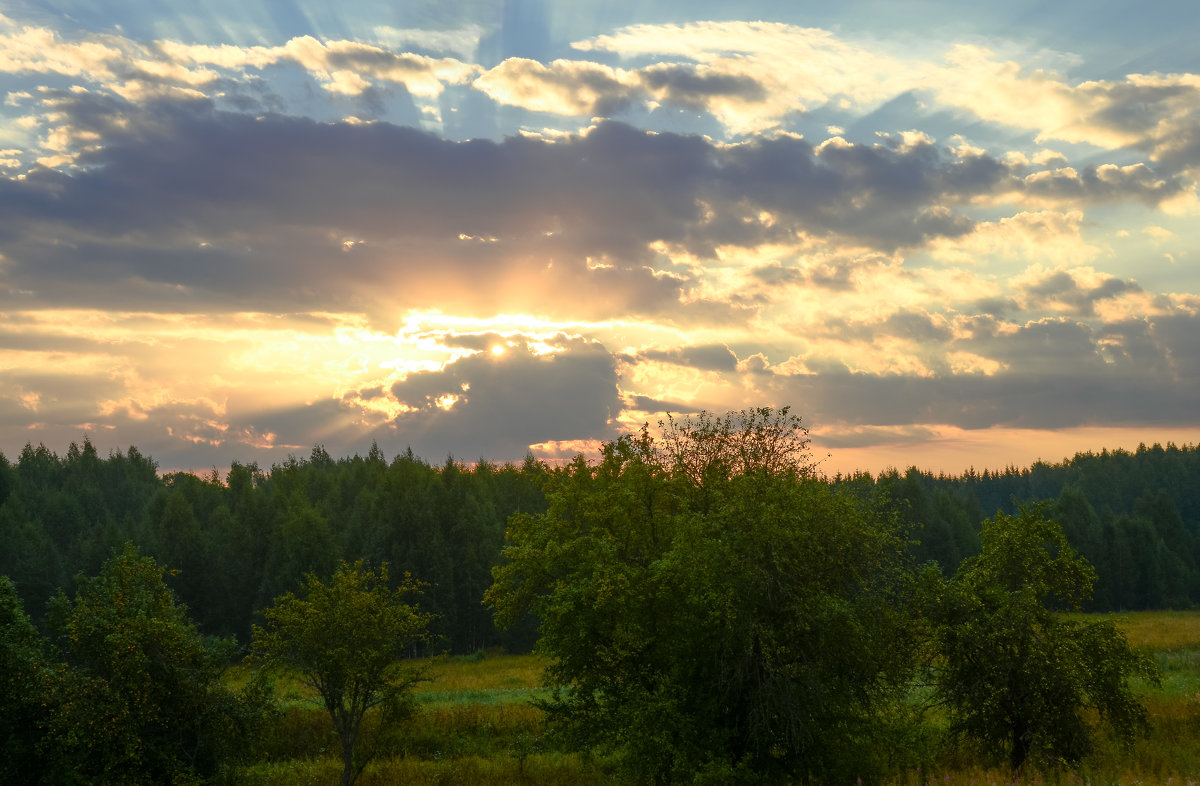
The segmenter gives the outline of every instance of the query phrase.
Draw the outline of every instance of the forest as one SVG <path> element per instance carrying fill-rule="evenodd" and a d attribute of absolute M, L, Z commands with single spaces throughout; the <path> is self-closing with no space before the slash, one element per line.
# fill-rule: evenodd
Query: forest
<path fill-rule="evenodd" d="M 87 437 L 60 456 L 42 444 L 0 461 L 0 593 L 8 767 L 31 766 L 42 782 L 226 779 L 262 752 L 249 743 L 279 712 L 270 684 L 253 675 L 221 693 L 228 667 L 255 650 L 263 663 L 289 647 L 269 645 L 293 592 L 306 592 L 306 604 L 344 580 L 381 595 L 380 607 L 407 608 L 402 649 L 387 656 L 472 658 L 539 651 L 553 692 L 534 695 L 556 750 L 594 755 L 631 782 L 821 782 L 892 777 L 904 762 L 877 758 L 923 724 L 913 690 L 935 696 L 948 728 L 997 761 L 1061 764 L 1081 761 L 1093 748 L 1094 716 L 1119 739 L 1144 732 L 1144 712 L 1128 692 L 1129 679 L 1156 680 L 1155 669 L 1106 622 L 1079 622 L 1058 613 L 1192 608 L 1200 598 L 1200 449 L 1172 444 L 1077 455 L 1061 463 L 935 476 L 915 468 L 826 478 L 811 460 L 804 428 L 786 408 L 675 420 L 607 444 L 600 458 L 552 466 L 528 456 L 522 464 L 427 462 L 408 451 L 389 460 L 375 444 L 363 455 L 333 458 L 321 447 L 268 468 L 234 463 L 226 474 L 160 473 L 153 459 L 133 447 L 101 457 Z M 173 636 L 169 648 L 211 694 L 190 696 L 197 720 L 185 733 L 187 756 L 172 742 L 151 746 L 138 724 L 122 743 L 87 736 L 89 721 L 130 717 L 109 688 L 123 674 L 89 642 L 113 598 L 138 598 Z M 1051 677 L 1067 717 L 1041 718 L 1028 728 L 975 711 L 1000 702 L 954 668 L 977 661 L 991 639 L 1020 635 L 1025 624 L 1057 654 L 1076 652 Z M 49 674 L 58 661 L 60 676 L 44 683 L 57 708 L 47 716 L 15 686 L 35 667 Z M 179 703 L 160 675 L 143 686 L 144 702 Z M 124 765 L 106 764 L 90 752 L 97 744 L 125 750 Z M 364 770 L 344 742 L 346 784 Z M 980 627 L 981 611 L 1018 629 Z M 63 767 L 47 765 L 47 746 L 64 752 Z M 419 674 L 398 678 L 410 697 Z M 1084 662 L 1090 650 L 1109 653 L 1103 663 Z M 995 588 L 1021 586 L 1020 603 Z M 696 692 L 696 685 L 725 685 L 724 691 Z M 365 714 L 381 723 L 386 707 Z"/>
<path fill-rule="evenodd" d="M 76 574 L 95 575 L 103 561 L 129 541 L 177 572 L 170 584 L 204 633 L 246 640 L 256 611 L 298 583 L 304 572 L 328 575 L 340 560 L 387 561 L 398 574 L 406 571 L 431 585 L 421 605 L 439 618 L 434 625 L 441 646 L 458 655 L 497 645 L 518 653 L 532 648 L 536 630 L 533 622 L 499 631 L 481 600 L 503 546 L 506 523 L 514 513 L 543 513 L 545 483 L 558 469 L 529 457 L 521 464 L 463 463 L 450 458 L 435 466 L 408 452 L 388 460 L 375 445 L 363 456 L 331 458 L 322 447 L 266 469 L 234 463 L 226 475 L 160 474 L 154 460 L 133 448 L 101 457 L 86 437 L 60 456 L 43 445 L 26 445 L 13 462 L 0 455 L 0 574 L 12 578 L 27 609 L 37 618 L 57 588 L 71 588 Z M 936 476 L 916 469 L 826 478 L 830 486 L 861 496 L 874 496 L 900 519 L 916 562 L 935 561 L 947 576 L 979 549 L 978 533 L 983 519 L 999 511 L 1012 514 L 1021 503 L 1048 500 L 1071 545 L 1096 567 L 1099 578 L 1087 611 L 1192 608 L 1200 599 L 1200 447 L 1155 445 L 1135 450 L 1079 454 L 1060 463 Z"/>

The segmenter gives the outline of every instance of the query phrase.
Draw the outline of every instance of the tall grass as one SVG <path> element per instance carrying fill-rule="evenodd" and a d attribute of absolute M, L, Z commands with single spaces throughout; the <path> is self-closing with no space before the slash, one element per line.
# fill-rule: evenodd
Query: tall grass
<path fill-rule="evenodd" d="M 463 656 L 423 661 L 429 680 L 418 685 L 416 689 L 418 696 L 423 693 L 481 691 L 510 689 L 530 689 L 542 686 L 544 671 L 550 661 L 538 655 L 509 655 L 498 651 L 479 655 Z"/>
<path fill-rule="evenodd" d="M 1089 619 L 1104 618 L 1112 620 L 1126 635 L 1132 645 L 1150 650 L 1200 649 L 1200 611 L 1151 611 L 1114 613 L 1099 615 L 1084 615 Z"/>
<path fill-rule="evenodd" d="M 380 741 L 377 758 L 366 768 L 359 782 L 365 786 L 400 784 L 526 784 L 585 786 L 616 782 L 603 763 L 551 750 L 543 738 L 543 714 L 529 700 L 544 695 L 545 658 L 488 653 L 423 661 L 428 680 L 416 686 L 416 714 L 390 730 Z M 1077 784 L 1169 784 L 1173 786 L 1200 786 L 1200 612 L 1142 612 L 1108 615 L 1126 633 L 1133 644 L 1152 653 L 1163 672 L 1163 686 L 1136 686 L 1151 714 L 1152 735 L 1128 749 L 1101 737 L 1093 754 L 1075 769 L 1023 775 L 1018 782 L 1003 766 L 987 767 L 973 750 L 940 745 L 936 719 L 906 740 L 913 750 L 894 765 L 906 768 L 890 781 L 895 786 L 1050 784 L 1065 786 Z M 266 740 L 264 760 L 236 772 L 238 782 L 262 786 L 335 783 L 341 771 L 339 747 L 319 698 L 297 681 L 284 678 L 276 683 L 284 712 Z M 233 670 L 231 681 L 245 681 L 246 671 Z"/>
<path fill-rule="evenodd" d="M 540 786 L 597 786 L 610 782 L 606 775 L 594 768 L 584 766 L 579 757 L 549 754 L 536 754 L 522 761 L 509 757 L 487 757 L 471 756 L 434 760 L 426 760 L 408 757 L 377 760 L 368 765 L 357 783 L 363 786 L 508 786 L 512 784 L 536 784 Z M 239 782 L 251 786 L 281 786 L 295 784 L 329 784 L 337 782 L 341 774 L 341 763 L 332 759 L 255 765 L 240 772 Z"/>

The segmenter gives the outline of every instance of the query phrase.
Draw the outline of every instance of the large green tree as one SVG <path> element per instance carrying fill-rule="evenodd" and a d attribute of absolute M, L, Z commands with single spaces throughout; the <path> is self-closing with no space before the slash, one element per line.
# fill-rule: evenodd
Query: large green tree
<path fill-rule="evenodd" d="M 1122 633 L 1108 620 L 1082 622 L 1065 617 L 1055 609 L 1077 609 L 1090 596 L 1096 571 L 1070 547 L 1059 525 L 1047 517 L 1042 506 L 1021 508 L 1014 517 L 1000 513 L 983 523 L 981 554 L 964 561 L 947 588 L 936 631 L 941 661 L 937 675 L 938 692 L 951 713 L 953 731 L 975 740 L 988 750 L 1006 756 L 1015 771 L 1031 760 L 1043 765 L 1077 761 L 1088 753 L 1095 733 L 1094 716 L 1109 725 L 1119 738 L 1129 742 L 1146 727 L 1146 712 L 1130 688 L 1129 679 L 1137 674 L 1154 681 L 1158 672 L 1150 659 L 1132 649 Z"/>
<path fill-rule="evenodd" d="M 690 782 L 698 775 L 725 779 L 736 774 L 779 780 L 853 778 L 873 770 L 879 717 L 899 694 L 907 676 L 913 637 L 900 598 L 907 584 L 902 545 L 892 525 L 810 475 L 805 432 L 786 411 L 760 410 L 664 423 L 665 437 L 625 437 L 605 446 L 599 464 L 578 460 L 553 475 L 548 488 L 549 512 L 511 518 L 505 558 L 486 597 L 505 624 L 531 608 L 541 618 L 539 648 L 553 659 L 548 676 L 560 689 L 547 705 L 556 732 L 577 746 L 614 753 L 641 781 Z"/>
<path fill-rule="evenodd" d="M 49 688 L 50 733 L 45 746 L 64 770 L 89 783 L 172 783 L 215 774 L 224 759 L 233 755 L 230 734 L 246 730 L 239 727 L 239 700 L 219 681 L 233 651 L 232 642 L 209 646 L 164 582 L 164 569 L 129 545 L 108 560 L 96 577 L 80 577 L 74 600 L 61 593 L 52 600 L 50 623 L 64 665 L 55 669 Z"/>
<path fill-rule="evenodd" d="M 403 600 L 421 588 L 408 574 L 396 589 L 390 588 L 386 562 L 377 572 L 359 561 L 351 565 L 342 563 L 327 584 L 313 574 L 305 575 L 300 596 L 287 592 L 262 612 L 266 625 L 253 627 L 253 653 L 265 666 L 290 669 L 321 696 L 342 746 L 344 767 L 341 784 L 348 786 L 358 777 L 372 753 L 361 745 L 368 711 L 379 707 L 379 721 L 386 722 L 407 708 L 408 698 L 421 673 L 403 660 L 413 645 L 425 639 L 430 617 Z"/>

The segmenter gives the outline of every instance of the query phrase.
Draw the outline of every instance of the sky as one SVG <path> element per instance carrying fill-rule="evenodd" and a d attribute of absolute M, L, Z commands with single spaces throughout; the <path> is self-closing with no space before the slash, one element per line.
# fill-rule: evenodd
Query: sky
<path fill-rule="evenodd" d="M 956 0 L 713 3 L 706 0 L 481 0 L 308 2 L 0 0 L 0 452 L 14 460 L 27 442 L 61 452 L 86 436 L 103 453 L 135 446 L 166 470 L 273 464 L 321 445 L 333 456 L 411 450 L 433 462 L 568 457 L 670 414 L 788 406 L 803 418 L 826 473 L 914 466 L 947 473 L 1060 460 L 1081 451 L 1200 441 L 1200 164 L 1200 6 L 1190 0 L 966 3 Z"/>

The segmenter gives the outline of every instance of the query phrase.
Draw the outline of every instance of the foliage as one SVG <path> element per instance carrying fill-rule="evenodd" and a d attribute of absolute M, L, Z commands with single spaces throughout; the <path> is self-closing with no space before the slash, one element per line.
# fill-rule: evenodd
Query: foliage
<path fill-rule="evenodd" d="M 0 454 L 0 574 L 12 578 L 27 611 L 39 625 L 49 598 L 79 572 L 92 576 L 112 553 L 130 541 L 159 562 L 180 569 L 167 577 L 168 586 L 186 603 L 203 633 L 248 641 L 257 610 L 296 585 L 306 571 L 328 576 L 342 558 L 390 562 L 395 572 L 409 571 L 431 583 L 420 601 L 423 610 L 438 615 L 431 623 L 431 648 L 463 653 L 495 645 L 526 652 L 532 647 L 535 623 L 529 620 L 500 633 L 480 599 L 502 547 L 505 522 L 510 512 L 543 510 L 544 466 L 534 459 L 498 466 L 481 461 L 470 467 L 449 459 L 440 467 L 425 463 L 409 451 L 388 462 L 376 445 L 366 455 L 335 459 L 318 446 L 305 458 L 290 457 L 266 470 L 234 462 L 223 478 L 215 469 L 203 477 L 181 472 L 158 474 L 156 464 L 133 448 L 101 457 L 87 438 L 60 457 L 42 445 L 27 445 L 12 464 Z"/>
<path fill-rule="evenodd" d="M 21 779 L 36 780 L 42 768 L 38 748 L 45 720 L 40 688 L 44 678 L 39 635 L 24 612 L 13 583 L 5 576 L 0 576 L 0 782 L 11 783 Z"/>
<path fill-rule="evenodd" d="M 102 456 L 86 437 L 59 456 L 43 445 L 26 445 L 11 461 L 0 455 L 0 572 L 14 581 L 26 611 L 40 627 L 48 599 L 77 574 L 95 575 L 104 561 L 128 540 L 159 562 L 182 570 L 166 580 L 204 634 L 248 639 L 257 610 L 296 585 L 306 571 L 328 576 L 340 558 L 390 563 L 394 573 L 410 572 L 431 584 L 419 600 L 423 611 L 434 613 L 429 649 L 465 653 L 496 646 L 526 653 L 536 638 L 536 621 L 531 616 L 500 631 L 480 599 L 503 547 L 506 522 L 513 513 L 538 514 L 547 508 L 542 489 L 551 471 L 532 457 L 514 464 L 444 462 L 433 466 L 407 451 L 387 461 L 376 445 L 363 455 L 335 458 L 319 447 L 266 468 L 234 462 L 225 474 L 159 473 L 154 460 L 133 447 Z M 977 532 L 985 510 L 1013 512 L 1014 502 L 1059 498 L 1065 510 L 1055 512 L 1073 546 L 1096 567 L 1099 576 L 1087 610 L 1190 608 L 1200 599 L 1200 448 L 1170 445 L 1080 455 L 1060 463 L 939 477 L 915 470 L 833 479 L 834 486 L 869 501 L 878 490 L 892 500 L 884 510 L 898 517 L 917 563 L 934 560 L 951 576 L 960 560 L 979 551 Z M 657 464 L 673 468 L 677 459 L 691 462 L 696 483 L 701 465 L 738 475 L 743 465 L 786 463 L 782 454 L 742 452 L 741 448 L 776 443 L 791 448 L 798 476 L 817 471 L 805 452 L 797 418 L 780 411 L 753 409 L 729 415 L 669 420 L 656 442 Z M 757 417 L 762 438 L 743 440 L 736 420 Z"/>
<path fill-rule="evenodd" d="M 1046 516 L 1042 506 L 1021 508 L 1015 517 L 1000 513 L 983 524 L 981 554 L 964 562 L 948 587 L 938 626 L 938 648 L 943 659 L 937 677 L 939 693 L 952 714 L 952 730 L 979 741 L 989 751 L 1006 753 L 1012 770 L 1020 769 L 1029 758 L 1041 763 L 1077 762 L 1090 751 L 1095 733 L 1090 714 L 1096 713 L 1120 739 L 1130 742 L 1146 727 L 1146 711 L 1131 691 L 1129 681 L 1135 674 L 1154 681 L 1158 676 L 1152 661 L 1134 650 L 1110 621 L 1079 622 L 1054 613 L 1059 604 L 1077 610 L 1091 592 L 1096 571 L 1069 546 L 1060 526 Z"/>
<path fill-rule="evenodd" d="M 494 569 L 495 582 L 486 597 L 503 625 L 532 607 L 542 621 L 539 649 L 554 659 L 547 675 L 560 689 L 546 707 L 560 737 L 576 747 L 615 753 L 643 780 L 657 782 L 758 775 L 776 779 L 852 777 L 872 769 L 875 719 L 905 686 L 914 636 L 901 601 L 907 582 L 900 541 L 890 523 L 807 475 L 806 436 L 781 414 L 758 410 L 668 426 L 669 440 L 660 445 L 647 432 L 607 444 L 596 467 L 580 459 L 551 477 L 546 514 L 514 516 L 510 523 L 505 563 Z M 772 439 L 790 434 L 790 444 L 754 445 L 764 432 Z"/>
<path fill-rule="evenodd" d="M 91 783 L 177 783 L 216 773 L 234 744 L 245 745 L 246 739 L 230 740 L 230 716 L 240 713 L 241 702 L 218 681 L 232 653 L 232 642 L 206 643 L 165 584 L 163 569 L 151 558 L 143 556 L 130 544 L 106 562 L 97 577 L 80 577 L 74 601 L 61 594 L 52 601 L 51 624 L 64 664 L 56 669 L 49 688 L 50 733 L 45 745 L 65 771 Z"/>
<path fill-rule="evenodd" d="M 657 441 L 652 445 L 656 462 L 698 486 L 715 479 L 727 480 L 732 477 L 760 472 L 776 475 L 787 474 L 803 477 L 811 475 L 818 465 L 812 461 L 807 430 L 800 417 L 790 414 L 790 408 L 758 407 L 718 416 L 705 412 L 678 420 L 669 414 L 665 422 L 660 421 Z"/>
<path fill-rule="evenodd" d="M 406 574 L 398 589 L 390 589 L 386 563 L 376 572 L 359 561 L 352 565 L 343 562 L 326 585 L 314 574 L 305 575 L 301 598 L 290 592 L 277 598 L 273 606 L 262 611 L 267 625 L 253 629 L 253 653 L 266 664 L 294 670 L 320 695 L 343 749 L 342 786 L 348 786 L 361 772 L 372 753 L 359 746 L 368 709 L 381 708 L 383 722 L 392 721 L 406 711 L 420 671 L 398 661 L 411 651 L 412 645 L 425 639 L 430 618 L 404 601 L 405 596 L 418 592 L 421 585 Z"/>

